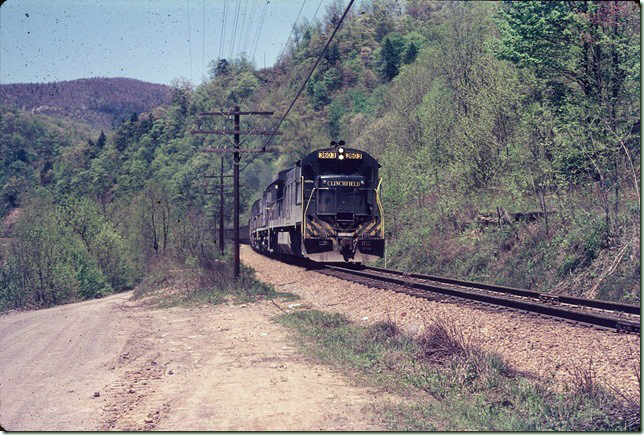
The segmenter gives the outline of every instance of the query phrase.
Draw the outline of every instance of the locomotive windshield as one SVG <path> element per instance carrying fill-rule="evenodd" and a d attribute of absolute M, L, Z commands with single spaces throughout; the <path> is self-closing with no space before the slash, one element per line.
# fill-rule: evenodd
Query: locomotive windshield
<path fill-rule="evenodd" d="M 318 177 L 319 194 L 318 199 L 318 214 L 337 214 L 341 213 L 362 214 L 368 214 L 369 210 L 367 201 L 368 197 L 368 189 L 364 188 L 365 184 L 365 177 L 352 175 L 347 176 L 335 175 Z"/>
<path fill-rule="evenodd" d="M 372 179 L 372 167 L 364 164 L 361 160 L 346 160 L 340 163 L 334 160 L 320 160 L 318 163 L 318 175 L 334 174 L 351 175 L 359 175 L 364 177 L 371 182 Z"/>
<path fill-rule="evenodd" d="M 367 189 L 330 188 L 332 189 L 320 189 L 319 194 L 319 204 L 318 214 L 334 214 L 341 213 L 364 214 L 368 214 L 367 193 Z"/>

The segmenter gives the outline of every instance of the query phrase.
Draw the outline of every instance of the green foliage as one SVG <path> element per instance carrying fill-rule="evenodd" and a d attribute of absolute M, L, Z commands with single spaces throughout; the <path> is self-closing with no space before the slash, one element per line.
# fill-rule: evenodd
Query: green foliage
<path fill-rule="evenodd" d="M 112 288 L 105 280 L 101 270 L 80 239 L 66 223 L 62 211 L 54 205 L 45 194 L 32 197 L 15 229 L 2 276 L 2 294 L 0 298 L 0 308 L 45 307 L 112 292 Z"/>
<path fill-rule="evenodd" d="M 89 299 L 102 296 L 104 294 L 111 293 L 111 289 L 100 269 L 92 260 L 85 252 L 74 251 L 72 257 L 76 274 L 75 276 L 78 283 L 76 291 L 77 296 L 83 299 Z"/>
<path fill-rule="evenodd" d="M 328 94 L 328 87 L 324 81 L 316 81 L 312 86 L 313 106 L 318 109 L 323 107 L 325 105 L 330 101 Z"/>
<path fill-rule="evenodd" d="M 386 81 L 390 81 L 399 73 L 401 66 L 413 63 L 417 57 L 426 40 L 423 36 L 416 32 L 412 32 L 402 35 L 396 32 L 392 32 L 383 38 L 379 54 L 380 72 L 383 77 Z"/>
<path fill-rule="evenodd" d="M 329 107 L 328 111 L 329 111 L 328 117 L 329 119 L 329 137 L 333 140 L 339 140 L 341 137 L 341 120 L 345 112 L 345 105 L 341 103 L 340 99 L 336 99 Z"/>
<path fill-rule="evenodd" d="M 404 43 L 401 35 L 397 33 L 389 34 L 383 38 L 382 45 L 379 56 L 379 60 L 381 65 L 381 74 L 386 81 L 391 81 L 399 73 L 399 69 L 401 62 L 401 54 L 404 48 Z"/>
<path fill-rule="evenodd" d="M 58 127 L 53 125 L 49 118 L 29 116 L 15 109 L 0 105 L 0 216 L 4 216 L 9 210 L 20 205 L 23 194 L 41 183 L 47 184 L 51 182 L 53 162 L 62 152 L 70 147 L 72 143 L 71 139 L 60 131 Z M 83 134 L 79 139 L 86 143 L 87 137 Z"/>
<path fill-rule="evenodd" d="M 281 151 L 279 157 L 260 155 L 242 173 L 242 214 L 276 172 L 333 139 L 370 152 L 380 160 L 390 263 L 408 269 L 504 282 L 519 286 L 551 288 L 571 282 L 585 282 L 599 294 L 617 298 L 637 298 L 639 261 L 637 256 L 621 257 L 613 269 L 610 251 L 632 252 L 639 231 L 640 112 L 639 85 L 639 18 L 629 3 L 493 2 L 395 2 L 372 0 L 350 13 L 291 113 L 271 143 Z M 345 9 L 340 1 L 335 1 L 323 19 L 295 26 L 292 41 L 276 66 L 259 70 L 246 58 L 212 60 L 207 81 L 198 85 L 177 79 L 171 88 L 171 104 L 146 114 L 134 109 L 113 131 L 91 131 L 79 125 L 0 106 L 0 216 L 22 205 L 37 186 L 46 189 L 71 244 L 65 252 L 77 252 L 76 261 L 60 261 L 59 275 L 71 275 L 70 298 L 74 298 L 82 280 L 87 298 L 95 288 L 129 289 L 156 264 L 170 259 L 189 265 L 210 249 L 218 198 L 204 193 L 204 176 L 219 174 L 219 160 L 199 150 L 216 144 L 230 147 L 232 138 L 190 134 L 193 127 L 220 129 L 233 127 L 225 117 L 201 117 L 199 112 L 240 107 L 244 110 L 285 110 Z M 535 221 L 483 223 L 502 213 L 541 213 Z M 274 129 L 274 119 L 248 117 L 242 128 Z M 26 287 L 12 278 L 3 291 L 13 294 Z M 243 146 L 258 147 L 263 139 L 249 134 Z M 224 213 L 227 226 L 231 225 L 232 205 L 227 198 Z M 231 157 L 225 156 L 225 173 L 230 174 Z M 34 250 L 25 237 L 22 247 Z M 592 275 L 590 282 L 575 278 Z M 243 155 L 242 168 L 251 160 Z"/>
<path fill-rule="evenodd" d="M 394 322 L 381 322 L 366 326 L 356 325 L 340 315 L 310 310 L 300 310 L 279 317 L 279 322 L 295 330 L 298 343 L 306 355 L 324 363 L 355 373 L 357 382 L 406 394 L 421 391 L 427 395 L 405 405 L 379 405 L 378 413 L 389 425 L 388 430 L 432 430 L 437 427 L 450 431 L 477 430 L 498 431 L 593 430 L 631 430 L 639 428 L 639 419 L 629 419 L 635 403 L 625 406 L 619 398 L 607 393 L 605 388 L 595 383 L 590 390 L 579 380 L 562 393 L 550 379 L 529 380 L 516 373 L 511 366 L 498 355 L 483 351 L 473 339 L 465 336 L 454 324 L 438 319 L 417 337 L 402 333 Z M 579 369 L 586 379 L 593 376 L 584 369 Z"/>

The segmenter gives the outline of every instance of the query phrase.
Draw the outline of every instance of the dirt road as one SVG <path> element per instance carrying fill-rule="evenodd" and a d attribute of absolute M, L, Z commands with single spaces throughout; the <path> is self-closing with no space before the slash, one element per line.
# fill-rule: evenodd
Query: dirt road
<path fill-rule="evenodd" d="M 379 391 L 349 386 L 346 378 L 326 367 L 308 362 L 292 348 L 284 329 L 269 319 L 279 312 L 270 302 L 246 305 L 225 305 L 190 308 L 151 309 L 131 301 L 129 292 L 102 299 L 37 311 L 0 315 L 0 423 L 6 430 L 123 430 L 134 429 L 157 430 L 383 430 L 368 412 L 383 395 Z"/>

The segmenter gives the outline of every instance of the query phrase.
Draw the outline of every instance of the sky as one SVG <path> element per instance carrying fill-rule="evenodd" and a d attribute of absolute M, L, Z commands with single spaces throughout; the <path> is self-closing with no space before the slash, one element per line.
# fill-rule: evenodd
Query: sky
<path fill-rule="evenodd" d="M 202 83 L 207 74 L 209 61 L 220 57 L 229 59 L 238 57 L 243 52 L 260 68 L 272 66 L 281 53 L 299 13 L 299 23 L 306 19 L 322 19 L 333 0 L 8 0 L 0 6 L 0 84 L 19 83 L 41 83 L 95 77 L 127 77 L 154 83 L 171 84 L 174 79 L 184 79 L 196 84 Z M 260 19 L 265 8 L 263 26 Z"/>

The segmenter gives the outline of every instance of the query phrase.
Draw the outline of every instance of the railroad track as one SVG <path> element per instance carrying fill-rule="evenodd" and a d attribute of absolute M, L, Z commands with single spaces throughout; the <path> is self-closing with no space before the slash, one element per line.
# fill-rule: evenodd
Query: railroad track
<path fill-rule="evenodd" d="M 319 272 L 372 286 L 383 287 L 427 299 L 435 299 L 438 294 L 540 315 L 565 320 L 572 323 L 588 325 L 627 333 L 640 334 L 640 306 L 598 300 L 557 295 L 496 285 L 472 282 L 421 274 L 410 274 L 398 271 L 367 266 L 343 265 L 335 265 L 326 265 Z"/>

